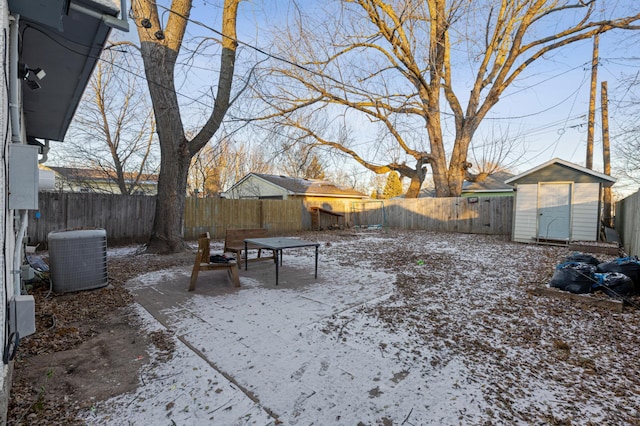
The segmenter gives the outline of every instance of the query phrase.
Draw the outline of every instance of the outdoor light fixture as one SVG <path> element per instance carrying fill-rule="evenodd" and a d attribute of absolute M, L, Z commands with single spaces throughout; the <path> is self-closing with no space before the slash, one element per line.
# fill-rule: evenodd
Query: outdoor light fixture
<path fill-rule="evenodd" d="M 19 66 L 19 75 L 25 82 L 27 86 L 32 90 L 36 90 L 41 88 L 39 81 L 45 78 L 46 72 L 41 68 L 29 68 L 26 64 L 20 63 Z"/>
<path fill-rule="evenodd" d="M 41 80 L 45 78 L 46 74 L 45 70 L 41 68 L 30 68 L 27 64 L 19 63 L 19 76 L 25 80 L 32 79 L 31 77 L 37 78 L 37 80 Z"/>
<path fill-rule="evenodd" d="M 36 68 L 34 69 L 29 69 L 30 74 L 32 71 L 33 73 L 38 80 L 42 80 L 46 75 L 46 72 L 41 68 Z"/>
<path fill-rule="evenodd" d="M 27 86 L 28 87 L 32 90 L 36 90 L 41 88 L 41 86 L 38 81 L 34 80 L 25 79 L 25 82 Z"/>

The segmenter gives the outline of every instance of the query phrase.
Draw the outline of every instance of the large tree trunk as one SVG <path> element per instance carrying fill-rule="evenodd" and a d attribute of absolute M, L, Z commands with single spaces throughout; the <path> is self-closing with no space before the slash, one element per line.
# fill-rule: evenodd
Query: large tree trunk
<path fill-rule="evenodd" d="M 433 180 L 436 193 L 436 197 L 450 197 L 448 179 L 447 162 L 442 133 L 442 128 L 440 115 L 433 112 L 438 110 L 436 105 L 439 101 L 439 96 L 432 96 L 432 99 L 427 103 L 425 116 L 426 120 L 426 130 L 429 137 L 431 152 L 429 159 L 429 164 L 431 167 Z"/>
<path fill-rule="evenodd" d="M 173 0 L 166 22 L 161 22 L 158 12 L 158 6 L 154 0 L 138 0 L 132 4 L 133 13 L 140 22 L 136 22 L 150 95 L 152 100 L 161 152 L 161 167 L 159 176 L 155 218 L 151 237 L 147 245 L 147 252 L 164 254 L 177 252 L 185 249 L 186 245 L 183 240 L 183 222 L 187 180 L 191 159 L 216 133 L 230 105 L 230 96 L 234 73 L 235 57 L 237 47 L 236 34 L 237 8 L 240 0 L 225 0 L 222 20 L 221 59 L 218 82 L 218 88 L 213 109 L 209 118 L 197 135 L 190 141 L 186 139 L 175 87 L 174 76 L 175 66 L 183 40 L 192 4 L 191 0 Z"/>
<path fill-rule="evenodd" d="M 183 226 L 183 216 L 185 201 L 185 188 L 186 174 L 188 170 L 189 161 L 173 161 L 171 167 L 163 167 L 160 172 L 156 210 L 154 220 L 153 233 L 147 245 L 147 251 L 154 253 L 171 253 L 178 252 L 187 248 L 183 241 L 182 224 Z"/>
<path fill-rule="evenodd" d="M 174 145 L 173 155 L 167 155 L 163 152 L 158 184 L 158 190 L 152 235 L 147 245 L 147 252 L 152 253 L 165 254 L 178 252 L 188 248 L 183 240 L 184 209 L 185 205 L 187 176 L 191 158 L 186 149 L 186 141 L 183 137 L 182 143 Z"/>
<path fill-rule="evenodd" d="M 426 158 L 419 158 L 416 163 L 415 169 L 411 169 L 411 168 L 403 164 L 399 169 L 401 176 L 405 176 L 410 178 L 410 184 L 408 189 L 405 195 L 405 198 L 419 198 L 420 190 L 425 179 L 427 170 L 425 164 L 427 160 Z"/>
<path fill-rule="evenodd" d="M 158 190 L 153 228 L 151 237 L 147 245 L 147 252 L 163 254 L 178 252 L 186 249 L 183 239 L 183 232 L 182 228 L 186 190 L 187 175 L 191 157 L 188 148 L 179 111 L 179 106 L 174 86 L 172 66 L 177 57 L 177 51 L 171 49 L 158 43 L 150 42 L 143 42 L 141 46 L 145 63 L 145 68 L 147 79 L 161 84 L 150 84 L 149 89 L 153 100 L 154 112 L 157 119 L 157 129 L 161 151 L 161 163 L 158 184 Z M 156 65 L 146 65 L 151 61 Z"/>
<path fill-rule="evenodd" d="M 418 198 L 422 184 L 422 180 L 421 182 L 418 178 L 412 178 L 410 182 L 410 185 L 405 195 L 405 198 Z"/>
<path fill-rule="evenodd" d="M 470 143 L 475 130 L 471 122 L 467 122 L 458 132 L 452 153 L 449 165 L 447 186 L 449 190 L 449 196 L 453 197 L 457 197 L 461 196 L 462 190 L 462 185 L 465 178 L 467 169 L 472 165 L 467 162 L 467 156 Z"/>

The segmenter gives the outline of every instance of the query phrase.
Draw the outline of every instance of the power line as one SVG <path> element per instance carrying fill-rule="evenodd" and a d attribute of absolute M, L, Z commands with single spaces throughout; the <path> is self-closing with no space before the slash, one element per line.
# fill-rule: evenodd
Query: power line
<path fill-rule="evenodd" d="M 183 15 L 163 5 L 157 4 L 158 7 L 176 15 L 187 21 L 191 22 L 220 36 L 245 46 L 269 58 L 282 62 L 309 73 L 315 75 L 356 91 L 367 91 L 362 88 L 351 85 L 343 81 L 340 81 L 332 77 L 309 68 L 305 66 L 277 55 L 275 55 L 257 46 L 233 37 L 226 35 L 220 31 L 202 22 Z M 526 118 L 545 113 L 561 105 L 569 99 L 575 92 L 566 98 L 558 103 L 552 106 L 536 112 L 519 116 L 503 117 L 485 117 L 486 120 L 510 120 Z M 534 85 L 506 95 L 504 97 L 510 96 L 525 90 L 528 90 L 567 73 L 584 66 L 585 62 L 575 67 L 548 78 L 539 82 Z M 454 113 L 438 110 L 438 113 L 446 116 L 455 117 Z"/>
<path fill-rule="evenodd" d="M 238 39 L 233 38 L 224 34 L 220 31 L 199 21 L 182 16 L 178 13 L 162 5 L 156 5 L 167 12 L 175 14 L 222 37 L 231 39 L 238 43 L 265 56 L 287 64 L 300 69 L 304 71 L 346 86 L 352 89 L 361 90 L 361 89 L 337 80 L 331 77 L 313 70 L 307 67 L 277 55 L 275 55 L 261 48 Z M 531 117 L 542 114 L 560 106 L 580 90 L 582 84 L 578 89 L 559 102 L 547 108 L 531 113 L 518 116 L 500 117 L 485 117 L 484 120 L 513 120 Z M 95 59 L 105 61 L 103 58 L 76 51 L 40 29 L 29 25 L 29 27 L 43 34 L 59 45 L 76 54 Z M 583 66 L 584 64 L 575 67 L 557 74 L 539 82 L 532 86 L 510 93 L 505 96 L 511 96 L 523 91 L 531 89 L 548 81 L 563 75 Z M 115 67 L 123 71 L 131 74 L 163 89 L 170 89 L 157 82 L 149 80 L 146 76 L 141 75 L 115 63 Z M 175 91 L 178 96 L 211 109 L 211 105 L 198 99 L 177 91 Z M 193 64 L 187 64 L 179 63 L 180 65 L 189 66 L 193 68 L 207 70 L 207 68 L 197 66 Z M 455 117 L 455 114 L 445 111 L 437 111 L 446 116 Z M 86 46 L 76 43 L 81 46 L 89 48 L 91 46 Z M 124 53 L 131 53 L 128 49 Z M 72 40 L 64 39 L 68 41 Z"/>
<path fill-rule="evenodd" d="M 112 64 L 115 67 L 134 76 L 164 89 L 170 90 L 167 87 L 159 83 L 150 80 L 145 76 L 139 74 L 131 70 L 117 64 L 108 61 L 99 56 L 95 56 L 87 53 L 78 51 L 66 45 L 46 32 L 32 25 L 27 24 L 25 29 L 31 29 L 38 32 L 60 46 L 73 53 L 80 56 L 97 60 Z M 210 106 L 199 100 L 183 94 L 177 91 L 176 94 L 185 98 L 191 100 L 204 106 Z M 89 48 L 92 46 L 88 46 L 77 43 L 75 43 L 83 47 Z"/>

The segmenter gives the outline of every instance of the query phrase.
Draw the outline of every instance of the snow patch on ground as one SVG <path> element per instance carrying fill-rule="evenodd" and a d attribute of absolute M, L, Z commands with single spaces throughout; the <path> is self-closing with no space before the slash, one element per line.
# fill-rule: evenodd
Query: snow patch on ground
<path fill-rule="evenodd" d="M 142 370 L 140 387 L 135 394 L 124 395 L 98 405 L 87 417 L 92 424 L 155 423 L 196 424 L 272 424 L 311 425 L 399 424 L 418 425 L 490 424 L 549 424 L 567 422 L 574 424 L 627 424 L 640 420 L 640 380 L 635 353 L 640 345 L 640 315 L 635 308 L 620 314 L 577 305 L 568 301 L 530 296 L 526 289 L 545 284 L 557 263 L 569 254 L 567 248 L 514 244 L 502 237 L 394 231 L 360 236 L 344 236 L 328 233 L 307 235 L 321 243 L 319 281 L 292 288 L 273 288 L 273 275 L 258 279 L 241 275 L 241 289 L 218 295 L 191 294 L 162 311 L 163 320 L 176 342 L 175 356 L 167 362 L 153 362 Z M 162 286 L 189 275 L 191 269 L 181 268 L 146 274 L 128 284 L 132 291 L 151 288 L 162 295 Z M 312 249 L 285 250 L 285 268 L 313 271 L 314 258 Z M 139 312 L 150 332 L 159 327 L 143 308 Z M 219 242 L 212 245 L 212 253 L 223 248 Z"/>

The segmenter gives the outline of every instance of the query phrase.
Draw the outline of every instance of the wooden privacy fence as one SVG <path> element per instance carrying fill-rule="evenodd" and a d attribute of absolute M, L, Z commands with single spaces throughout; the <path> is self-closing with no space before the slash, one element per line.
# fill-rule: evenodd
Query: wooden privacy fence
<path fill-rule="evenodd" d="M 625 250 L 630 256 L 640 256 L 640 191 L 616 203 L 615 228 L 620 236 Z"/>
<path fill-rule="evenodd" d="M 381 225 L 387 227 L 405 229 L 422 229 L 432 231 L 506 235 L 510 234 L 513 215 L 513 197 L 470 197 L 468 198 L 430 198 L 356 201 L 340 199 L 324 200 L 320 203 L 295 200 L 228 200 L 212 198 L 188 198 L 185 207 L 185 220 L 184 233 L 186 239 L 193 239 L 203 232 L 209 232 L 213 238 L 224 238 L 224 232 L 228 227 L 239 228 L 266 227 L 272 235 L 311 229 L 311 207 L 319 207 L 344 215 L 344 223 L 352 227 L 357 225 L 363 227 Z M 322 217 L 319 225 L 325 230 L 335 223 L 334 218 Z"/>
<path fill-rule="evenodd" d="M 39 244 L 46 245 L 48 232 L 81 228 L 100 228 L 105 229 L 109 243 L 122 244 L 140 242 L 146 242 L 151 234 L 155 209 L 156 197 L 144 196 L 129 196 L 105 194 L 46 192 L 39 192 L 39 211 L 29 211 L 29 221 L 27 233 L 30 239 L 30 244 Z"/>
<path fill-rule="evenodd" d="M 223 239 L 227 228 L 253 228 L 262 227 L 267 228 L 270 235 L 276 235 L 296 232 L 302 230 L 302 203 L 298 200 L 266 200 L 240 199 L 236 200 L 213 198 L 187 198 L 185 205 L 184 226 L 184 239 L 196 239 L 201 233 L 209 232 L 213 239 Z"/>
<path fill-rule="evenodd" d="M 511 233 L 513 212 L 513 197 L 463 197 L 459 198 L 429 198 L 384 200 L 385 224 L 391 228 L 409 229 L 419 229 L 443 232 L 507 235 Z"/>
<path fill-rule="evenodd" d="M 433 198 L 353 201 L 340 199 L 306 200 L 257 200 L 187 199 L 185 211 L 185 238 L 193 239 L 203 232 L 209 232 L 213 238 L 223 238 L 226 228 L 267 227 L 271 235 L 289 233 L 311 229 L 310 207 L 319 207 L 344 215 L 344 223 L 351 227 L 358 226 L 363 227 L 381 225 L 388 227 L 404 229 L 420 229 L 434 231 L 507 235 L 511 233 L 513 210 L 513 197 L 470 197 L 468 198 Z M 334 217 L 323 217 L 320 224 L 323 229 L 327 229 L 336 222 Z"/>
<path fill-rule="evenodd" d="M 267 228 L 270 235 L 283 235 L 311 229 L 310 207 L 318 207 L 344 215 L 344 223 L 348 226 L 380 226 L 404 229 L 420 229 L 432 231 L 507 235 L 511 232 L 513 197 L 484 197 L 480 198 L 433 198 L 355 201 L 342 199 L 306 200 L 233 200 L 210 198 L 186 198 L 183 229 L 185 239 L 194 240 L 202 233 L 209 232 L 212 238 L 223 239 L 227 228 L 241 228 L 262 227 Z M 31 244 L 46 244 L 48 232 L 81 228 L 104 228 L 107 232 L 107 238 L 110 244 L 142 243 L 150 238 L 155 210 L 155 197 L 47 192 L 40 192 L 38 218 L 35 211 L 30 212 L 28 232 Z M 326 216 L 320 224 L 324 230 L 335 223 L 335 217 Z"/>

